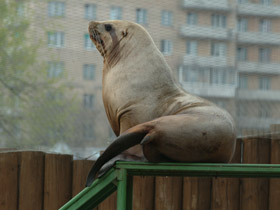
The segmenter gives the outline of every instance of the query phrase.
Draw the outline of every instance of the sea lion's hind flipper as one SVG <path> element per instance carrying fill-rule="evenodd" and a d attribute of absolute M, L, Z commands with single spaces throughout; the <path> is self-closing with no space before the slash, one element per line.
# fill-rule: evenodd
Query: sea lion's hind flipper
<path fill-rule="evenodd" d="M 101 177 L 114 166 L 117 161 L 127 161 L 125 162 L 134 161 L 148 161 L 144 158 L 143 158 L 135 156 L 130 156 L 132 155 L 127 156 L 126 154 L 121 154 L 117 156 L 112 159 L 103 165 L 101 169 L 99 171 L 97 177 L 99 178 Z"/>
<path fill-rule="evenodd" d="M 87 178 L 86 185 L 87 187 L 90 186 L 95 179 L 99 171 L 104 164 L 113 158 L 129 148 L 138 144 L 139 144 L 146 135 L 148 132 L 147 130 L 137 126 L 137 129 L 135 129 L 136 126 L 127 131 L 116 139 L 113 143 L 112 142 L 109 146 L 97 160 L 91 169 L 89 173 Z"/>

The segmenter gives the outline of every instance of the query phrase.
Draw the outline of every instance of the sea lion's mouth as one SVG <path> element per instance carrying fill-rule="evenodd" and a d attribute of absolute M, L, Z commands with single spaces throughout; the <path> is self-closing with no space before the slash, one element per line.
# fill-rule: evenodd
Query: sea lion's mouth
<path fill-rule="evenodd" d="M 92 30 L 90 34 L 90 36 L 91 40 L 95 43 L 96 42 L 99 44 L 104 45 L 104 43 L 102 39 L 101 38 L 100 34 L 96 31 L 94 31 Z"/>
<path fill-rule="evenodd" d="M 98 49 L 102 56 L 104 56 L 106 53 L 105 45 L 104 42 L 101 37 L 100 34 L 97 30 L 91 29 L 90 32 L 90 38 L 96 46 L 97 50 Z"/>

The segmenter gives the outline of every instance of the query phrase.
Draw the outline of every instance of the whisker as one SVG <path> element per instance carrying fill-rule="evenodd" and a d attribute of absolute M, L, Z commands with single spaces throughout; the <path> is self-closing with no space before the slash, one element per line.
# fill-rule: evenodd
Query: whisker
<path fill-rule="evenodd" d="M 103 54 L 104 59 L 107 65 L 110 67 L 107 59 L 105 55 L 107 54 L 105 54 L 105 50 L 104 50 L 102 45 L 102 41 L 98 34 L 96 34 L 98 33 L 94 31 L 96 30 L 92 30 L 93 33 L 96 39 L 101 46 L 101 50 Z"/>

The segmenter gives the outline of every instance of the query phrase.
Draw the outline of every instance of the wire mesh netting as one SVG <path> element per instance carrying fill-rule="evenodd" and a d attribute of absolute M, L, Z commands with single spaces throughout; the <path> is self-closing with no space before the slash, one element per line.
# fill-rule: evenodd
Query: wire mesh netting
<path fill-rule="evenodd" d="M 90 39 L 88 32 L 88 23 L 92 20 L 111 20 L 118 19 L 132 21 L 140 24 L 148 30 L 159 50 L 163 53 L 175 76 L 185 90 L 209 100 L 229 111 L 235 120 L 238 130 L 238 135 L 259 135 L 269 132 L 270 124 L 280 124 L 280 0 L 181 0 L 171 1 L 165 0 L 143 1 L 109 0 L 69 0 L 65 1 L 39 0 L 2 0 L 0 6 L 0 147 L 27 149 L 35 149 L 71 153 L 79 157 L 97 156 L 98 152 L 106 147 L 115 137 L 110 127 L 103 107 L 102 96 L 102 75 L 103 59 Z"/>

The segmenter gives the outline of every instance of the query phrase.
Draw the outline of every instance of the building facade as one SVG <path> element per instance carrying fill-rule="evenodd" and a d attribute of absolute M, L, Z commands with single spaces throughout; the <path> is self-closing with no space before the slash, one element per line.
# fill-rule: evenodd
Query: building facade
<path fill-rule="evenodd" d="M 81 123 L 82 139 L 92 145 L 99 145 L 106 144 L 112 138 L 113 134 L 107 121 L 102 102 L 102 72 L 103 60 L 90 39 L 87 31 L 89 20 L 123 19 L 136 22 L 144 26 L 152 36 L 157 46 L 164 55 L 174 74 L 184 89 L 189 92 L 205 98 L 228 110 L 234 118 L 237 124 L 239 135 L 251 133 L 257 131 L 269 131 L 269 125 L 280 123 L 280 0 L 179 0 L 175 1 L 163 0 L 151 0 L 133 1 L 117 0 L 113 1 L 107 0 L 100 1 L 94 0 L 74 0 L 62 1 L 44 1 L 29 4 L 35 12 L 31 27 L 37 37 L 42 39 L 44 44 L 40 51 L 40 58 L 49 64 L 48 74 L 54 77 L 62 71 L 67 75 L 68 80 L 73 86 L 73 93 L 77 94 L 77 99 L 80 103 L 82 119 Z"/>

